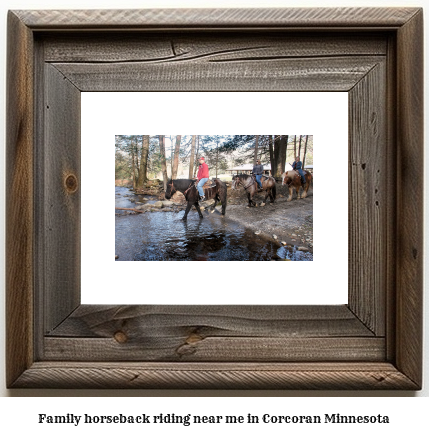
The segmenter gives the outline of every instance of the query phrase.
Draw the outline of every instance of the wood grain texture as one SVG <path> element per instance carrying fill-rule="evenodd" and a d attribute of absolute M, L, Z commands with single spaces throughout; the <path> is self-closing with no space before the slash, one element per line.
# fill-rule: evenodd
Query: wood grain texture
<path fill-rule="evenodd" d="M 8 252 L 7 313 L 8 387 L 300 389 L 417 389 L 421 388 L 422 260 L 422 124 L 422 11 L 415 8 L 340 8 L 296 9 L 202 10 L 80 11 L 19 11 L 10 13 L 8 71 L 8 200 Z M 350 179 L 352 183 L 350 206 L 351 239 L 349 305 L 322 307 L 212 307 L 130 306 L 79 306 L 79 138 L 79 95 L 82 90 L 110 91 L 203 90 L 317 90 L 348 90 L 350 98 Z M 387 169 L 387 181 L 380 181 L 378 170 Z M 388 221 L 386 215 L 394 211 L 397 217 Z M 32 150 L 34 140 L 43 150 Z M 34 272 L 34 261 L 44 272 Z M 32 168 L 47 173 L 35 176 Z M 355 48 L 349 32 L 355 32 Z M 392 188 L 387 182 L 401 180 Z M 34 200 L 44 203 L 34 208 Z"/>
<path fill-rule="evenodd" d="M 422 384 L 422 355 L 423 267 L 423 196 L 424 176 L 423 132 L 424 128 L 423 107 L 423 14 L 421 10 L 414 18 L 400 29 L 398 33 L 397 78 L 401 86 L 397 95 L 397 125 L 398 173 L 397 185 L 398 191 L 397 216 L 397 250 L 401 255 L 397 257 L 396 269 L 397 300 L 397 332 L 396 339 L 398 367 L 417 383 Z M 413 174 L 412 178 L 407 175 Z"/>
<path fill-rule="evenodd" d="M 154 29 L 159 28 L 164 30 L 169 27 L 182 29 L 222 27 L 233 28 L 247 28 L 279 27 L 283 29 L 288 28 L 319 28 L 330 27 L 361 28 L 372 27 L 384 28 L 401 26 L 416 14 L 418 8 L 350 8 L 331 8 L 243 9 L 152 9 L 126 10 L 48 10 L 14 11 L 27 26 L 33 29 L 111 29 Z"/>
<path fill-rule="evenodd" d="M 349 306 L 362 322 L 377 335 L 385 336 L 386 278 L 387 274 L 386 255 L 387 245 L 386 220 L 389 201 L 386 183 L 389 170 L 386 159 L 386 118 L 385 103 L 387 98 L 385 81 L 386 71 L 386 62 L 380 62 L 359 82 L 352 89 L 349 94 L 349 254 L 349 290 L 361 289 L 360 292 L 349 292 Z"/>
<path fill-rule="evenodd" d="M 382 361 L 385 355 L 385 338 L 376 338 L 346 306 L 155 306 L 81 306 L 46 337 L 44 359 L 49 360 L 61 360 L 98 361 L 103 358 L 113 361 L 120 359 L 125 350 L 130 361 L 295 361 L 342 361 L 347 360 Z"/>
<path fill-rule="evenodd" d="M 80 229 L 80 91 L 72 84 L 56 69 L 52 65 L 46 64 L 45 71 L 44 119 L 45 123 L 45 151 L 43 166 L 44 178 L 43 182 L 44 198 L 43 210 L 44 222 L 43 234 L 44 246 L 39 256 L 43 256 L 45 260 L 44 281 L 45 308 L 44 321 L 45 332 L 50 330 L 64 320 L 80 303 Z"/>
<path fill-rule="evenodd" d="M 36 364 L 18 379 L 13 387 L 50 388 L 69 388 L 128 389 L 241 389 L 249 390 L 264 389 L 309 389 L 316 390 L 327 389 L 350 390 L 366 389 L 375 390 L 403 389 L 414 390 L 416 385 L 389 363 L 303 363 L 295 364 L 232 363 L 218 364 L 214 363 L 202 364 L 185 363 L 173 365 L 169 363 L 96 363 L 66 363 L 44 362 Z"/>
<path fill-rule="evenodd" d="M 169 32 L 158 34 L 137 33 L 125 34 L 116 34 L 100 32 L 89 37 L 78 33 L 64 37 L 52 37 L 49 33 L 43 35 L 46 62 L 81 63 L 87 62 L 93 63 L 143 62 L 148 63 L 198 61 L 231 61 L 265 59 L 265 60 L 293 58 L 315 58 L 349 56 L 366 56 L 387 55 L 386 37 L 377 34 L 363 35 L 358 39 L 351 33 L 339 33 L 336 37 L 329 33 L 316 35 L 307 33 L 294 34 L 279 32 L 250 32 L 211 34 L 202 32 L 189 34 Z M 106 53 L 106 43 L 108 39 L 109 49 Z"/>
<path fill-rule="evenodd" d="M 156 335 L 166 337 L 175 331 L 185 337 L 194 334 L 202 338 L 214 335 L 221 337 L 322 337 L 366 337 L 375 335 L 344 305 L 324 306 L 217 306 L 213 305 L 201 306 L 186 305 L 180 306 L 160 305 L 142 306 L 138 305 L 124 306 L 81 305 L 57 327 L 47 334 L 51 336 L 72 337 L 112 338 L 117 331 L 122 331 L 130 339 L 137 340 L 141 337 Z"/>
<path fill-rule="evenodd" d="M 176 62 L 148 64 L 143 62 L 103 64 L 91 63 L 54 63 L 55 67 L 65 75 L 77 87 L 85 92 L 108 91 L 112 92 L 121 91 L 245 91 L 256 88 L 260 91 L 348 91 L 370 71 L 381 59 L 377 57 L 343 57 L 333 58 L 270 60 L 261 59 L 232 62 L 215 61 L 209 62 Z"/>
<path fill-rule="evenodd" d="M 33 175 L 33 74 L 33 53 L 31 32 L 13 14 L 8 13 L 7 75 L 7 93 L 8 109 L 6 113 L 6 201 L 8 205 L 6 212 L 6 337 L 6 355 L 7 363 L 6 380 L 9 385 L 31 365 L 33 349 L 33 197 L 34 190 Z"/>
<path fill-rule="evenodd" d="M 197 333 L 183 334 L 180 330 L 171 328 L 169 336 L 163 336 L 158 332 L 149 331 L 146 335 L 137 337 L 127 337 L 122 331 L 118 331 L 109 339 L 65 338 L 46 338 L 44 360 L 51 361 L 74 361 L 91 362 L 110 361 L 114 362 L 121 361 L 125 354 L 129 362 L 205 362 L 320 362 L 324 361 L 335 362 L 351 361 L 358 362 L 383 362 L 385 358 L 385 340 L 381 338 L 350 338 L 344 337 L 334 338 L 297 336 L 296 338 L 250 337 L 243 336 L 229 337 L 218 335 L 200 337 Z"/>

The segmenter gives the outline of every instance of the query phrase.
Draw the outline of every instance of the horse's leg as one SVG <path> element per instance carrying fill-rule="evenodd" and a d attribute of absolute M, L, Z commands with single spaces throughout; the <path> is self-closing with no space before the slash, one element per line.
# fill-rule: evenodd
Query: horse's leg
<path fill-rule="evenodd" d="M 269 195 L 270 188 L 268 188 L 265 192 L 264 204 L 265 203 L 267 202 L 267 199 Z"/>
<path fill-rule="evenodd" d="M 224 216 L 226 211 L 227 201 L 227 192 L 226 188 L 220 191 L 220 196 L 218 193 L 218 197 L 221 202 L 222 206 L 222 216 Z"/>
<path fill-rule="evenodd" d="M 214 213 L 215 209 L 216 206 L 219 199 L 218 194 L 216 194 L 214 198 L 214 204 L 213 204 L 211 209 L 211 213 Z"/>
<path fill-rule="evenodd" d="M 273 203 L 274 203 L 274 197 L 272 192 L 272 188 L 269 188 L 269 192 L 270 202 Z"/>
<path fill-rule="evenodd" d="M 301 186 L 301 182 L 298 183 L 300 184 L 296 183 L 295 188 L 297 196 L 297 199 L 300 199 L 301 198 L 300 191 Z"/>
<path fill-rule="evenodd" d="M 203 216 L 199 206 L 198 202 L 197 200 L 194 204 L 199 215 L 202 220 L 203 218 Z"/>
<path fill-rule="evenodd" d="M 308 183 L 306 183 L 303 187 L 302 185 L 303 191 L 301 197 L 302 199 L 306 198 L 308 189 Z"/>
<path fill-rule="evenodd" d="M 249 203 L 249 207 L 256 206 L 256 202 L 253 200 L 254 192 L 250 192 L 248 193 Z"/>
<path fill-rule="evenodd" d="M 192 202 L 188 202 L 187 205 L 184 216 L 183 215 L 182 220 L 186 220 L 187 218 L 187 216 L 192 206 Z"/>
<path fill-rule="evenodd" d="M 289 185 L 289 196 L 287 200 L 289 203 L 292 199 L 293 193 L 293 185 L 291 185 L 293 184 Z"/>

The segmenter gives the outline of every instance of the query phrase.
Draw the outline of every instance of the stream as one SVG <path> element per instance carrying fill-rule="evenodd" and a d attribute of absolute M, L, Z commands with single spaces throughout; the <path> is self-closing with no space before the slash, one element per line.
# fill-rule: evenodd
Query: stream
<path fill-rule="evenodd" d="M 283 246 L 277 241 L 264 238 L 257 235 L 252 231 L 233 221 L 228 219 L 228 208 L 226 214 L 223 218 L 217 209 L 212 215 L 207 210 L 203 211 L 204 219 L 201 220 L 195 210 L 191 210 L 186 221 L 182 221 L 184 210 L 174 209 L 166 213 L 162 210 L 151 212 L 132 214 L 117 210 L 115 218 L 115 248 L 118 261 L 269 261 L 273 260 L 306 261 L 312 261 L 312 253 L 299 251 L 295 246 Z M 126 187 L 115 187 L 115 207 L 136 208 L 136 202 L 141 202 L 143 196 L 136 195 Z M 158 198 L 145 195 L 147 203 L 155 203 Z"/>

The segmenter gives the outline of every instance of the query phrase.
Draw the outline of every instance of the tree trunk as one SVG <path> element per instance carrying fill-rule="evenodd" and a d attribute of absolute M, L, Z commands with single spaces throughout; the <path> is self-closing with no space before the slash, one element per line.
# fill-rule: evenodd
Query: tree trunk
<path fill-rule="evenodd" d="M 165 153 L 165 135 L 159 135 L 159 140 L 161 159 L 161 167 L 163 176 L 164 192 L 167 188 L 167 185 L 168 179 L 166 162 Z"/>
<path fill-rule="evenodd" d="M 196 177 L 198 162 L 199 145 L 200 139 L 200 135 L 197 135 L 197 147 L 195 163 L 194 172 L 194 178 Z"/>
<path fill-rule="evenodd" d="M 132 164 L 132 172 L 133 186 L 133 190 L 137 189 L 136 188 L 136 168 L 135 157 L 135 153 L 134 144 L 132 140 L 131 142 L 131 146 Z"/>
<path fill-rule="evenodd" d="M 176 138 L 176 143 L 174 153 L 174 160 L 172 168 L 172 179 L 176 179 L 177 178 L 177 174 L 179 161 L 180 145 L 181 141 L 181 135 L 177 135 Z"/>
<path fill-rule="evenodd" d="M 296 144 L 297 135 L 294 135 L 294 154 L 293 159 L 294 161 L 297 155 L 297 151 Z"/>
<path fill-rule="evenodd" d="M 149 139 L 150 139 L 149 135 L 143 135 L 142 140 L 142 148 L 141 153 L 139 173 L 138 174 L 137 189 L 141 189 L 147 180 L 147 168 L 148 164 L 149 144 Z"/>
<path fill-rule="evenodd" d="M 271 135 L 270 134 L 268 139 L 269 141 L 269 151 L 270 159 L 271 171 L 271 175 L 274 176 L 275 160 L 274 156 L 273 143 L 273 136 Z"/>
<path fill-rule="evenodd" d="M 280 178 L 285 169 L 286 153 L 287 147 L 288 135 L 276 135 L 274 142 L 274 158 L 275 162 L 273 175 L 276 179 Z"/>
<path fill-rule="evenodd" d="M 278 165 L 279 177 L 285 172 L 285 166 L 287 151 L 288 135 L 282 135 L 280 139 L 279 146 L 280 146 L 279 155 L 279 161 L 277 165 Z"/>
<path fill-rule="evenodd" d="M 193 175 L 194 167 L 194 162 L 196 143 L 196 139 L 197 135 L 192 135 L 191 148 L 190 158 L 189 171 L 189 179 L 192 179 Z"/>
<path fill-rule="evenodd" d="M 216 164 L 215 175 L 216 173 L 215 177 L 217 178 L 218 172 L 218 158 L 219 152 L 217 148 L 216 153 Z"/>
<path fill-rule="evenodd" d="M 301 156 L 301 150 L 302 136 L 304 135 L 300 135 L 299 144 L 298 156 Z"/>
<path fill-rule="evenodd" d="M 306 135 L 305 145 L 304 150 L 304 155 L 302 163 L 302 169 L 304 169 L 305 165 L 305 161 L 307 149 L 308 139 L 308 135 Z"/>
<path fill-rule="evenodd" d="M 256 135 L 255 142 L 254 159 L 254 165 L 256 165 L 256 162 L 258 158 L 258 151 L 259 139 L 259 135 Z"/>

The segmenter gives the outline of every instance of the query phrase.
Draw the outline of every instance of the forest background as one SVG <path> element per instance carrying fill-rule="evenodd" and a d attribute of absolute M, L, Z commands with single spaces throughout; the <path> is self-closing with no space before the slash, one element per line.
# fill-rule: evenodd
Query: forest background
<path fill-rule="evenodd" d="M 285 170 L 286 163 L 291 163 L 295 160 L 295 156 L 299 155 L 304 166 L 313 165 L 313 135 L 152 135 L 115 135 L 115 178 L 116 184 L 132 184 L 134 189 L 141 189 L 149 179 L 159 179 L 163 181 L 165 190 L 168 178 L 193 178 L 197 175 L 199 157 L 203 156 L 209 168 L 211 177 L 218 177 L 224 180 L 231 179 L 231 174 L 226 171 L 244 164 L 255 164 L 258 158 L 263 165 L 271 164 L 271 173 L 276 179 L 280 179 L 281 175 Z"/>

